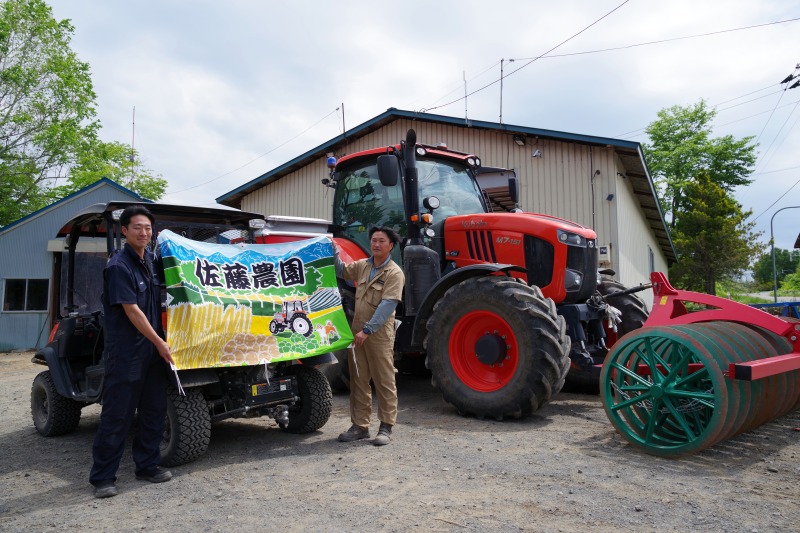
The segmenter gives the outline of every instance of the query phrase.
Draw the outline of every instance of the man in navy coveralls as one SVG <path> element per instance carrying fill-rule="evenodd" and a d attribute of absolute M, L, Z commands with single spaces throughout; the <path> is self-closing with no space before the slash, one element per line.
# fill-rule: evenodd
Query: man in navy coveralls
<path fill-rule="evenodd" d="M 125 247 L 109 260 L 104 271 L 104 291 L 102 296 L 105 324 L 104 362 L 105 368 L 100 424 L 93 445 L 93 464 L 89 478 L 97 498 L 116 496 L 116 475 L 125 447 L 125 441 L 136 416 L 137 429 L 132 448 L 136 478 L 156 483 L 168 481 L 172 476 L 170 472 L 158 466 L 167 405 L 168 364 L 173 362 L 169 346 L 162 337 L 160 287 L 153 266 L 153 254 L 146 249 L 152 240 L 154 217 L 143 205 L 132 205 L 125 209 L 120 218 L 121 230 L 126 239 Z"/>

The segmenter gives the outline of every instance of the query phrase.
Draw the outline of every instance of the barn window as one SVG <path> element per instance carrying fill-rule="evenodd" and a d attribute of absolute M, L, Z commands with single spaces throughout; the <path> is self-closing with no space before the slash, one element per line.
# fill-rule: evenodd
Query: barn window
<path fill-rule="evenodd" d="M 3 311 L 46 311 L 48 306 L 49 283 L 49 279 L 6 279 L 5 282 L 3 306 Z"/>

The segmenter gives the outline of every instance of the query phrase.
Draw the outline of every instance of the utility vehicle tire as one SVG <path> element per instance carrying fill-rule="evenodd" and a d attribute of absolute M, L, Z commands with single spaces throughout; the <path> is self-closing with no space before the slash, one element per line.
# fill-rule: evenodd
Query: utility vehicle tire
<path fill-rule="evenodd" d="M 348 357 L 351 350 L 346 348 L 333 352 L 338 361 L 338 364 L 328 364 L 323 367 L 323 372 L 328 381 L 333 392 L 348 392 L 350 382 Z M 343 309 L 347 318 L 348 323 L 352 324 L 354 314 L 355 300 L 353 289 L 346 288 L 340 281 L 340 291 Z"/>
<path fill-rule="evenodd" d="M 37 432 L 46 437 L 52 437 L 72 432 L 77 428 L 81 415 L 81 410 L 84 404 L 60 395 L 55 388 L 50 371 L 42 372 L 36 376 L 33 382 L 31 392 L 31 414 Z"/>
<path fill-rule="evenodd" d="M 298 434 L 309 433 L 317 430 L 326 424 L 332 411 L 332 393 L 328 382 L 323 373 L 315 368 L 301 365 L 292 365 L 287 368 L 286 374 L 296 376 L 300 393 L 300 401 L 289 408 L 289 421 L 285 431 Z"/>
<path fill-rule="evenodd" d="M 450 288 L 436 304 L 427 325 L 428 332 L 424 344 L 427 354 L 426 366 L 432 371 L 432 383 L 442 394 L 446 401 L 456 406 L 460 413 L 501 420 L 506 417 L 517 418 L 528 416 L 547 403 L 561 390 L 569 366 L 570 340 L 567 336 L 564 318 L 558 315 L 553 301 L 544 297 L 538 287 L 530 287 L 509 277 L 488 276 L 466 280 Z"/>
<path fill-rule="evenodd" d="M 312 324 L 310 319 L 304 315 L 298 315 L 293 317 L 291 321 L 291 328 L 294 333 L 300 334 L 306 337 L 310 337 L 313 333 L 313 329 Z"/>
<path fill-rule="evenodd" d="M 626 334 L 641 328 L 646 321 L 649 315 L 644 302 L 633 293 L 619 296 L 607 298 L 608 304 L 618 309 L 621 313 L 621 323 L 617 325 L 616 333 L 604 323 L 607 347 L 611 349 L 618 339 Z M 567 376 L 565 390 L 589 394 L 599 394 L 599 374 L 572 367 Z M 626 290 L 624 285 L 614 280 L 604 279 L 598 286 L 597 290 L 605 297 L 614 293 Z"/>
<path fill-rule="evenodd" d="M 181 396 L 175 388 L 169 388 L 167 414 L 164 431 L 164 437 L 161 444 L 161 465 L 169 467 L 176 466 L 191 462 L 206 452 L 210 442 L 211 430 L 211 419 L 206 400 L 200 392 L 190 389 L 185 391 L 186 396 Z"/>

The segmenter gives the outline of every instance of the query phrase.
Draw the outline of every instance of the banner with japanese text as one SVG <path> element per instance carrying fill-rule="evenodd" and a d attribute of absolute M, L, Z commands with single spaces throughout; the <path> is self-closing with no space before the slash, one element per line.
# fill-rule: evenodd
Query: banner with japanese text
<path fill-rule="evenodd" d="M 213 244 L 190 240 L 165 229 L 158 235 L 167 291 L 167 341 L 178 369 L 184 369 L 263 364 L 302 358 L 334 351 L 348 346 L 354 339 L 342 307 L 335 274 L 332 244 L 326 236 L 281 244 Z"/>

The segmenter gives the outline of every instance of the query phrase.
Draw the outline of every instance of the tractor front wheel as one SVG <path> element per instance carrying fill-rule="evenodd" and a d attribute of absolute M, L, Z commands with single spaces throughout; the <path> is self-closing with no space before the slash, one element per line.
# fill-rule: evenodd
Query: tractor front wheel
<path fill-rule="evenodd" d="M 614 294 L 626 290 L 624 285 L 614 280 L 604 279 L 597 287 L 598 292 L 605 298 L 608 304 L 618 309 L 621 313 L 620 321 L 615 332 L 604 319 L 604 328 L 606 336 L 606 345 L 610 350 L 621 337 L 642 327 L 648 318 L 649 314 L 645 304 L 636 294 L 625 294 L 617 296 Z M 569 371 L 566 380 L 565 390 L 588 394 L 599 394 L 599 374 L 590 370 L 572 366 Z M 596 363 L 600 362 L 599 358 Z"/>
<path fill-rule="evenodd" d="M 276 335 L 282 331 L 284 329 L 282 325 L 278 323 L 278 322 L 274 319 L 270 321 L 269 326 L 269 330 L 272 335 Z"/>
<path fill-rule="evenodd" d="M 613 280 L 603 280 L 598 286 L 598 290 L 605 298 L 610 305 L 618 309 L 621 313 L 621 323 L 617 325 L 617 332 L 610 329 L 606 330 L 607 338 L 606 343 L 609 348 L 613 347 L 617 340 L 628 333 L 641 328 L 647 320 L 649 316 L 645 303 L 639 297 L 634 294 L 628 294 L 617 296 L 613 294 L 626 290 L 626 287 L 620 283 Z"/>
<path fill-rule="evenodd" d="M 428 333 L 424 343 L 427 354 L 426 366 L 431 370 L 433 386 L 441 391 L 445 400 L 454 405 L 464 414 L 501 419 L 506 417 L 517 418 L 528 416 L 547 403 L 561 390 L 569 365 L 570 340 L 566 335 L 565 320 L 558 315 L 553 301 L 544 297 L 538 288 L 528 286 L 509 277 L 490 276 L 468 279 L 450 288 L 435 306 L 427 325 Z"/>

